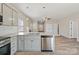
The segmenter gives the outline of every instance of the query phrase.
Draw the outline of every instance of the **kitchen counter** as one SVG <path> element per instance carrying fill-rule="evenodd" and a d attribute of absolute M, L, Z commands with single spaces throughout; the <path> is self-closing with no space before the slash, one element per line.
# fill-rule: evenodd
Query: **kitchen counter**
<path fill-rule="evenodd" d="M 53 34 L 46 32 L 23 32 L 25 33 L 20 33 L 17 35 L 23 35 L 34 34 L 40 34 L 42 36 L 53 36 Z"/>
<path fill-rule="evenodd" d="M 11 37 L 0 37 L 0 41 L 10 38 Z"/>
<path fill-rule="evenodd" d="M 53 34 L 46 32 L 44 33 L 40 33 L 41 37 L 53 37 Z"/>
<path fill-rule="evenodd" d="M 40 39 L 41 41 L 39 41 L 41 46 L 41 51 L 43 51 L 43 46 L 42 47 L 43 43 L 46 43 L 45 45 L 48 44 L 48 47 L 50 47 L 50 48 L 47 48 L 47 51 L 53 51 L 54 52 L 54 49 L 55 49 L 55 36 L 52 33 L 48 33 L 48 32 L 25 32 L 25 33 L 20 33 L 19 35 L 23 35 L 22 37 L 24 36 L 24 37 L 30 37 L 30 38 L 34 38 L 34 37 L 40 37 Z M 42 39 L 45 38 L 45 40 Z M 48 41 L 46 42 L 46 41 Z M 20 36 L 21 37 L 21 36 Z M 47 43 L 48 42 L 48 43 Z M 51 49 L 50 49 L 51 48 Z"/>

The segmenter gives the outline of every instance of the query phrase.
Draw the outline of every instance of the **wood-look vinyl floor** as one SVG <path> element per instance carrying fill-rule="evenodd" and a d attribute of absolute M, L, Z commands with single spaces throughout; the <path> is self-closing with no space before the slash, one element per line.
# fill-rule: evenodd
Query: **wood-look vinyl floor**
<path fill-rule="evenodd" d="M 16 52 L 16 55 L 53 55 L 53 52 Z"/>
<path fill-rule="evenodd" d="M 78 43 L 77 39 L 71 39 L 63 37 L 56 37 L 56 45 L 55 54 L 60 55 L 79 55 L 79 41 Z"/>

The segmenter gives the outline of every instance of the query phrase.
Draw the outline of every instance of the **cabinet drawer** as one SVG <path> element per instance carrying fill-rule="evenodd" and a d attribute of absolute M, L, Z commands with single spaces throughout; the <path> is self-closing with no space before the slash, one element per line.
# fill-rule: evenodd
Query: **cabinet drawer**
<path fill-rule="evenodd" d="M 11 49 L 16 48 L 16 46 L 11 46 Z"/>
<path fill-rule="evenodd" d="M 12 56 L 15 52 L 16 54 L 16 49 L 14 48 L 12 48 L 11 50 L 11 54 Z"/>
<path fill-rule="evenodd" d="M 16 43 L 16 41 L 11 41 L 11 43 Z"/>
<path fill-rule="evenodd" d="M 11 43 L 11 47 L 16 46 L 18 44 L 14 43 Z"/>
<path fill-rule="evenodd" d="M 11 42 L 16 41 L 16 39 L 11 39 Z"/>
<path fill-rule="evenodd" d="M 11 40 L 11 42 L 16 41 L 18 39 L 16 37 L 12 37 Z"/>
<path fill-rule="evenodd" d="M 11 47 L 15 46 L 16 48 L 16 44 L 14 43 L 10 45 L 12 46 Z"/>

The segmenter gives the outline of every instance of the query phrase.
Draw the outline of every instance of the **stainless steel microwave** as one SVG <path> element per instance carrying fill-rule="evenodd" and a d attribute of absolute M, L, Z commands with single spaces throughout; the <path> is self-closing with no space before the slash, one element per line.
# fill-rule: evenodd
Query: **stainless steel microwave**
<path fill-rule="evenodd" d="M 3 18 L 0 14 L 0 22 L 3 22 L 3 19 L 1 18 Z"/>
<path fill-rule="evenodd" d="M 2 25 L 3 20 L 3 16 L 1 14 L 0 16 L 0 25 Z"/>

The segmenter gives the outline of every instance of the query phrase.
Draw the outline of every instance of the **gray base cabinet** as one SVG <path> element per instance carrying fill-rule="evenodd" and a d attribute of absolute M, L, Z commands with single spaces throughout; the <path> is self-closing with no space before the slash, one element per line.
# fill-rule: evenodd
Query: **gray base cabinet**
<path fill-rule="evenodd" d="M 11 55 L 14 55 L 16 53 L 17 49 L 17 36 L 13 36 L 15 37 L 11 37 Z"/>
<path fill-rule="evenodd" d="M 40 45 L 41 41 L 40 37 L 37 37 L 33 36 L 35 37 L 30 37 L 24 36 L 25 41 L 24 42 L 24 47 L 25 47 L 24 51 L 41 51 L 41 43 Z"/>
<path fill-rule="evenodd" d="M 24 42 L 22 34 L 21 36 L 19 36 L 21 35 L 17 36 L 17 50 L 20 51 L 24 51 Z"/>
<path fill-rule="evenodd" d="M 41 51 L 41 39 L 39 35 L 33 36 L 35 35 L 30 36 L 32 35 L 20 35 L 22 36 L 18 36 L 18 51 Z"/>

